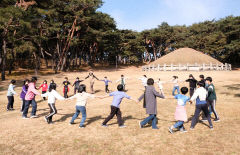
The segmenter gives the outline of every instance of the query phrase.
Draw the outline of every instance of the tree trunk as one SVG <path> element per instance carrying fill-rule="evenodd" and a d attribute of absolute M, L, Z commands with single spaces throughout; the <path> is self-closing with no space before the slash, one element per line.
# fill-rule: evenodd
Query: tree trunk
<path fill-rule="evenodd" d="M 14 52 L 13 47 L 11 51 L 12 58 L 12 60 L 11 58 L 9 65 L 10 63 L 9 68 L 9 75 L 11 75 L 13 68 L 14 60 L 15 62 Z"/>
<path fill-rule="evenodd" d="M 7 44 L 5 39 L 3 39 L 3 46 L 2 47 L 3 51 L 2 58 L 2 65 L 1 78 L 3 82 L 5 79 L 5 75 L 6 61 L 6 55 L 7 53 L 6 48 L 6 44 Z"/>
<path fill-rule="evenodd" d="M 40 68 L 39 64 L 40 65 L 36 51 L 34 51 L 33 54 L 35 61 L 35 70 L 34 68 L 35 72 L 35 76 L 37 76 Z"/>

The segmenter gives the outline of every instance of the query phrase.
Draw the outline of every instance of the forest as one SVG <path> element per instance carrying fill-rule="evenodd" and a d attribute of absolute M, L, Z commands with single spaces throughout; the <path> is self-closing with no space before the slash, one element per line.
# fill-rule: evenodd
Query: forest
<path fill-rule="evenodd" d="M 138 64 L 151 62 L 176 49 L 183 47 L 189 47 L 212 56 L 222 62 L 238 65 L 240 61 L 240 16 L 229 16 L 222 19 L 201 22 L 193 24 L 189 26 L 183 25 L 179 25 L 171 26 L 165 22 L 159 23 L 158 27 L 140 32 L 129 30 L 125 30 L 117 29 L 116 23 L 110 15 L 98 11 L 104 4 L 102 0 L 11 0 L 0 0 L 0 55 L 1 79 L 5 80 L 6 73 L 11 74 L 12 71 L 21 68 L 33 69 L 36 73 L 43 68 L 50 68 L 56 73 L 59 71 L 79 70 L 83 64 L 93 67 L 97 64 L 111 65 L 116 63 L 121 64 Z"/>

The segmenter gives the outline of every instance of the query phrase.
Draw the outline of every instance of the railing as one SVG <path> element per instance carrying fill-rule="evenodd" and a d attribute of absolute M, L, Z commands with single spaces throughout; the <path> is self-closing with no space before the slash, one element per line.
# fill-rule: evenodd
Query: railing
<path fill-rule="evenodd" d="M 179 65 L 172 64 L 168 65 L 166 64 L 162 65 L 158 64 L 146 65 L 142 67 L 142 71 L 225 71 L 232 71 L 231 64 L 226 64 L 228 63 L 222 64 L 211 64 L 213 63 L 208 64 L 202 63 L 204 64 L 200 64 L 194 63 L 196 64 L 177 64 Z"/>

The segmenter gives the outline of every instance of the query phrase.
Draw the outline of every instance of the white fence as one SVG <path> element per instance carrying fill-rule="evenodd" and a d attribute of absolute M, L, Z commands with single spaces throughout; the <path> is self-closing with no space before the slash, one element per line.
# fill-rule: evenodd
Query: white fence
<path fill-rule="evenodd" d="M 222 64 L 211 64 L 213 63 L 207 64 L 199 64 L 195 63 L 197 64 L 188 64 L 182 65 L 184 64 L 173 65 L 175 64 L 167 65 L 168 64 L 160 65 L 161 64 L 146 65 L 142 67 L 142 71 L 225 71 L 223 70 L 228 71 L 232 70 L 231 65 L 232 64 L 226 64 L 228 63 Z"/>

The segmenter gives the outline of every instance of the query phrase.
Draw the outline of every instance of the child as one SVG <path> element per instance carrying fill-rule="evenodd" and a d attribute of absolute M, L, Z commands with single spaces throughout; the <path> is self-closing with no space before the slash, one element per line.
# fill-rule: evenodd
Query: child
<path fill-rule="evenodd" d="M 175 96 L 175 92 L 177 89 L 177 93 L 180 94 L 179 86 L 178 81 L 179 83 L 178 78 L 178 76 L 173 76 L 172 82 L 174 85 L 172 93 L 173 96 Z"/>
<path fill-rule="evenodd" d="M 208 83 L 207 91 L 208 89 L 207 101 L 210 106 L 213 113 L 214 113 L 215 117 L 214 121 L 216 122 L 220 121 L 219 117 L 216 111 L 216 96 L 215 87 L 212 82 L 212 78 L 211 77 L 207 77 L 206 80 L 207 85 Z"/>
<path fill-rule="evenodd" d="M 63 82 L 64 88 L 63 87 L 64 98 L 68 98 L 68 94 L 67 93 L 69 92 L 69 88 L 68 85 L 70 85 L 70 82 L 69 82 L 67 77 L 65 77 L 65 81 Z"/>
<path fill-rule="evenodd" d="M 196 85 L 197 81 L 193 76 L 191 73 L 189 76 L 189 79 L 186 80 L 186 82 L 189 82 L 190 92 L 190 96 L 191 98 L 196 88 Z"/>
<path fill-rule="evenodd" d="M 20 97 L 22 100 L 21 112 L 23 112 L 25 104 L 25 98 L 26 92 L 27 94 L 29 80 L 27 78 L 24 82 L 23 86 L 22 87 L 22 91 L 20 95 Z"/>
<path fill-rule="evenodd" d="M 56 99 L 61 100 L 65 100 L 65 98 L 61 96 L 61 95 L 57 93 L 56 88 L 56 84 L 50 84 L 49 89 L 49 91 L 43 94 L 40 95 L 43 97 L 48 97 L 48 104 L 50 108 L 50 113 L 44 117 L 44 118 L 48 124 L 52 124 L 53 123 L 52 120 L 53 114 L 54 116 L 57 112 L 57 110 L 55 106 Z"/>
<path fill-rule="evenodd" d="M 157 82 L 156 82 L 158 86 L 159 90 L 161 93 L 162 94 L 164 95 L 163 88 L 163 83 L 166 83 L 163 81 L 161 81 L 160 77 Z"/>
<path fill-rule="evenodd" d="M 52 84 L 56 85 L 57 88 L 57 84 L 53 81 L 55 80 L 51 80 L 49 86 L 48 84 L 48 89 L 49 89 L 51 84 Z"/>
<path fill-rule="evenodd" d="M 28 87 L 29 85 L 28 90 L 25 97 L 25 104 L 24 108 L 23 115 L 22 114 L 23 119 L 27 119 L 27 116 L 30 103 L 32 106 L 32 111 L 30 119 L 31 118 L 36 118 L 37 104 L 35 100 L 35 96 L 38 95 L 42 95 L 36 90 L 35 86 L 37 81 L 37 77 L 32 77 L 31 81 L 28 85 Z"/>
<path fill-rule="evenodd" d="M 13 85 L 17 82 L 15 80 L 11 80 L 11 82 L 8 88 L 7 94 L 8 102 L 7 107 L 7 111 L 11 110 L 15 110 L 13 109 L 14 99 L 14 95 L 18 95 L 17 94 L 14 89 L 15 87 L 15 85 Z"/>
<path fill-rule="evenodd" d="M 181 132 L 186 132 L 186 130 L 185 130 L 183 125 L 186 120 L 187 122 L 187 115 L 185 106 L 187 101 L 191 100 L 190 99 L 189 97 L 185 96 L 187 94 L 188 90 L 188 88 L 186 87 L 182 87 L 181 89 L 181 93 L 183 94 L 178 94 L 173 98 L 177 99 L 177 104 L 178 104 L 176 108 L 175 117 L 175 118 L 177 121 L 175 124 L 170 127 L 169 128 L 169 132 L 173 134 L 173 130 L 175 127 L 175 129 L 179 128 Z"/>
<path fill-rule="evenodd" d="M 47 92 L 48 88 L 47 81 L 45 79 L 42 85 L 41 83 L 41 85 L 38 89 L 42 88 L 42 94 L 45 94 Z M 44 100 L 46 100 L 46 97 L 43 97 Z"/>
<path fill-rule="evenodd" d="M 137 78 L 142 81 L 142 85 L 143 85 L 145 89 L 147 85 L 147 77 L 148 76 L 144 75 L 140 78 Z"/>
<path fill-rule="evenodd" d="M 203 88 L 204 87 L 205 89 L 205 84 L 206 82 L 204 78 L 204 75 L 200 74 L 202 75 L 199 75 L 199 79 L 201 79 L 198 81 L 204 84 Z"/>
<path fill-rule="evenodd" d="M 116 81 L 116 83 L 120 82 L 120 83 L 123 87 L 123 91 L 127 90 L 126 89 L 126 80 L 130 78 L 124 77 L 124 74 L 123 76 L 122 74 L 120 79 Z"/>
<path fill-rule="evenodd" d="M 89 78 L 90 79 L 90 83 L 91 93 L 94 94 L 95 92 L 93 87 L 94 85 L 95 79 L 99 80 L 93 73 L 93 71 L 90 71 L 89 74 L 85 79 Z"/>
<path fill-rule="evenodd" d="M 78 89 L 79 89 L 80 83 L 84 81 L 85 80 L 79 80 L 79 77 L 77 77 L 75 82 L 74 82 L 72 86 L 74 86 L 74 93 L 75 95 Z"/>
<path fill-rule="evenodd" d="M 107 77 L 104 77 L 104 80 L 99 80 L 102 81 L 105 83 L 105 92 L 108 93 L 109 93 L 108 84 L 110 81 L 112 84 L 112 81 L 108 80 Z"/>
<path fill-rule="evenodd" d="M 125 93 L 123 92 L 124 88 L 122 84 L 119 84 L 117 87 L 117 89 L 118 91 L 113 92 L 108 95 L 110 96 L 105 96 L 101 98 L 105 98 L 108 97 L 113 96 L 113 100 L 111 106 L 111 111 L 109 115 L 104 121 L 102 124 L 103 127 L 107 127 L 107 122 L 111 120 L 114 116 L 115 114 L 117 117 L 117 121 L 120 128 L 122 128 L 127 127 L 124 124 L 122 117 L 122 114 L 120 109 L 120 105 L 122 101 L 123 98 L 128 98 L 126 99 L 135 100 L 133 99 Z"/>
<path fill-rule="evenodd" d="M 77 118 L 81 111 L 82 115 L 82 118 L 80 123 L 79 128 L 84 128 L 84 123 L 86 119 L 86 109 L 87 99 L 89 98 L 93 98 L 97 97 L 92 94 L 86 93 L 86 86 L 82 84 L 82 85 L 79 86 L 78 93 L 68 99 L 68 100 L 73 99 L 77 98 L 75 99 L 77 100 L 76 105 L 76 113 L 74 114 L 70 123 L 70 125 L 74 124 L 74 120 Z"/>
<path fill-rule="evenodd" d="M 148 85 L 146 88 L 145 93 L 140 96 L 138 100 L 139 100 L 139 102 L 144 98 L 145 98 L 146 104 L 146 113 L 150 115 L 142 121 L 140 123 L 139 121 L 140 128 L 142 128 L 150 121 L 152 121 L 152 129 L 158 129 L 157 125 L 156 127 L 157 120 L 157 116 L 156 118 L 157 112 L 157 104 L 156 97 L 165 98 L 162 94 L 160 94 L 155 90 L 154 85 L 154 80 L 151 78 L 150 77 L 147 81 L 147 85 Z"/>
<path fill-rule="evenodd" d="M 191 103 L 196 99 L 196 107 L 194 115 L 192 119 L 190 130 L 194 129 L 195 126 L 198 120 L 200 112 L 203 111 L 205 115 L 206 116 L 210 126 L 210 129 L 213 129 L 213 126 L 211 121 L 209 112 L 206 99 L 207 95 L 207 92 L 205 88 L 204 87 L 204 83 L 200 82 L 197 83 L 197 88 L 190 100 L 190 104 Z"/>

